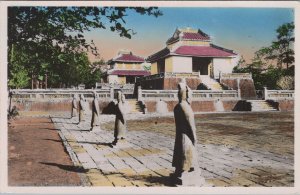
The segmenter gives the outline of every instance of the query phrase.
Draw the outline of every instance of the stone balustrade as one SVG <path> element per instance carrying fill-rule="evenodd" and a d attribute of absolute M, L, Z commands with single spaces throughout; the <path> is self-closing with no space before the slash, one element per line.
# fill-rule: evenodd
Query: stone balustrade
<path fill-rule="evenodd" d="M 10 92 L 12 95 L 12 99 L 43 99 L 47 100 L 72 98 L 74 94 L 83 94 L 85 98 L 91 98 L 94 96 L 94 92 L 98 94 L 100 98 L 107 99 L 111 99 L 112 95 L 112 91 L 108 89 L 109 90 L 90 90 L 84 89 L 84 90 L 64 89 L 20 89 L 16 90 L 11 90 Z"/>
<path fill-rule="evenodd" d="M 294 90 L 269 90 L 266 88 L 264 88 L 264 99 L 267 100 L 275 100 L 290 99 L 288 100 L 294 99 L 295 95 Z"/>
<path fill-rule="evenodd" d="M 61 99 L 65 99 L 72 98 L 74 94 L 83 94 L 85 98 L 92 98 L 95 92 L 98 94 L 100 98 L 105 99 L 113 99 L 114 95 L 116 91 L 121 90 L 125 94 L 133 95 L 133 89 L 124 89 L 126 88 L 118 89 L 112 89 L 98 89 L 94 90 L 90 89 L 79 90 L 69 89 L 25 89 L 11 90 L 12 98 L 13 100 L 22 99 L 43 99 L 48 100 Z M 238 90 L 193 90 L 193 100 L 212 99 L 240 99 L 239 95 Z M 138 89 L 138 101 L 149 100 L 178 100 L 178 90 L 146 90 Z M 294 90 L 268 90 L 265 88 L 263 92 L 263 98 L 267 100 L 271 100 L 294 99 Z"/>
<path fill-rule="evenodd" d="M 252 74 L 250 73 L 220 73 L 220 79 L 252 79 Z"/>
<path fill-rule="evenodd" d="M 200 99 L 204 98 L 217 99 L 239 99 L 239 95 L 237 90 L 194 90 L 193 93 L 193 99 Z"/>
<path fill-rule="evenodd" d="M 117 89 L 134 89 L 134 84 L 125 84 L 109 83 L 96 83 L 96 84 L 95 88 L 98 89 L 108 89 L 112 88 Z"/>
<path fill-rule="evenodd" d="M 139 90 L 139 96 L 138 94 L 139 100 L 139 101 L 146 100 L 176 100 L 178 95 L 178 90 Z"/>
<path fill-rule="evenodd" d="M 139 78 L 140 82 L 142 80 L 151 80 L 159 78 L 199 78 L 200 74 L 199 72 L 162 72 L 160 73 L 151 75 L 143 77 L 141 77 Z"/>
<path fill-rule="evenodd" d="M 196 100 L 213 99 L 239 99 L 238 91 L 236 90 L 221 90 L 217 91 L 207 90 L 193 90 L 193 96 L 192 100 Z M 178 90 L 139 90 L 139 94 L 138 96 L 140 101 L 151 100 L 177 100 L 178 98 Z"/>

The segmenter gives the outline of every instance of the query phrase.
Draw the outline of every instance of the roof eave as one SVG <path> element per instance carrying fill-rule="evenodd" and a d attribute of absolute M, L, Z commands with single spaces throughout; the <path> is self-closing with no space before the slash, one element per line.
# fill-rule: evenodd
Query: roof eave
<path fill-rule="evenodd" d="M 188 54 L 184 54 L 170 53 L 170 56 L 177 56 L 192 57 L 205 57 L 220 58 L 232 58 L 236 57 L 236 55 L 226 56 L 204 56 L 196 55 Z"/>
<path fill-rule="evenodd" d="M 137 63 L 142 63 L 146 61 L 141 61 L 131 60 L 133 61 L 129 60 L 116 60 L 113 62 L 123 62 L 123 63 L 127 62 L 127 63 L 129 62 L 134 63 L 132 62 Z"/>

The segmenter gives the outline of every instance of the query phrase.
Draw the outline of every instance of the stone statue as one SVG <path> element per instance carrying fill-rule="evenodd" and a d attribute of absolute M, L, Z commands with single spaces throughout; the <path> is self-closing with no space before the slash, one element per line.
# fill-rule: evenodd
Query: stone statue
<path fill-rule="evenodd" d="M 78 102 L 77 104 L 78 99 L 76 98 L 78 98 L 77 94 L 75 94 L 73 95 L 72 106 L 72 110 L 71 117 L 73 118 L 78 116 Z"/>
<path fill-rule="evenodd" d="M 185 82 L 180 82 L 178 85 L 178 95 L 179 103 L 175 106 L 174 111 L 176 130 L 176 134 L 172 165 L 175 169 L 175 173 L 171 174 L 171 177 L 175 180 L 175 183 L 179 185 L 190 186 L 201 186 L 204 184 L 204 180 L 201 176 L 200 167 L 199 169 L 196 147 L 197 140 L 196 133 L 196 128 L 194 118 L 194 114 L 190 104 L 191 104 L 192 91 L 186 84 Z"/>
<path fill-rule="evenodd" d="M 83 94 L 80 95 L 79 108 L 79 124 L 83 124 L 81 123 L 85 122 L 86 118 L 87 106 L 86 107 L 87 102 L 86 99 L 85 99 Z"/>
<path fill-rule="evenodd" d="M 99 98 L 97 94 L 95 93 L 94 95 L 94 99 L 92 103 L 92 113 L 91 126 L 91 130 L 101 130 L 100 125 L 100 115 L 99 102 Z"/>
<path fill-rule="evenodd" d="M 115 126 L 114 133 L 115 141 L 114 139 L 113 145 L 116 145 L 119 140 L 121 139 L 125 139 L 127 129 L 126 124 L 126 109 L 125 98 L 124 93 L 123 95 L 121 91 L 118 91 L 117 102 L 116 109 L 116 113 Z"/>

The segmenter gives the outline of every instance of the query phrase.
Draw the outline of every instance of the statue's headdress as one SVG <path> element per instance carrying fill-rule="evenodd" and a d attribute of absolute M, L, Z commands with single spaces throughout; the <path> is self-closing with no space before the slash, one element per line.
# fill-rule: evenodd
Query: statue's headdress
<path fill-rule="evenodd" d="M 183 79 L 178 85 L 178 97 L 180 102 L 183 101 L 187 101 L 190 105 L 192 96 L 192 91 L 188 86 L 186 83 L 185 79 Z"/>

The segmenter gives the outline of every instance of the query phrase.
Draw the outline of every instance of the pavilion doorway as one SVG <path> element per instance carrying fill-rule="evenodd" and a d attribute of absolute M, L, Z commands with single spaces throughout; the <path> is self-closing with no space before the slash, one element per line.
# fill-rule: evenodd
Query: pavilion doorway
<path fill-rule="evenodd" d="M 195 72 L 200 72 L 200 75 L 210 75 L 210 71 L 209 67 L 212 63 L 212 58 L 204 57 L 193 57 L 192 60 L 192 71 Z"/>

